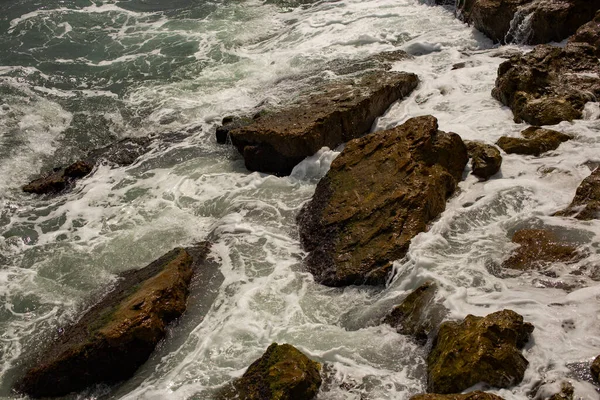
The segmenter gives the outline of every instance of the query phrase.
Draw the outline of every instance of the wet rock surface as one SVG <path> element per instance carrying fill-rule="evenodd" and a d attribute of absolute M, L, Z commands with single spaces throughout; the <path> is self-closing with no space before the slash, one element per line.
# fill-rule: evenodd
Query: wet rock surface
<path fill-rule="evenodd" d="M 280 176 L 289 175 L 294 166 L 308 156 L 312 155 L 325 146 L 334 148 L 343 143 L 368 133 L 375 119 L 383 114 L 394 102 L 403 98 L 415 89 L 419 81 L 416 75 L 408 73 L 380 71 L 372 71 L 357 78 L 329 84 L 300 99 L 298 102 L 280 110 L 265 112 L 257 115 L 250 124 L 233 127 L 226 132 L 220 131 L 218 141 L 223 142 L 227 136 L 244 158 L 246 166 L 249 170 L 276 174 Z"/>
<path fill-rule="evenodd" d="M 328 173 L 318 184 L 312 199 L 302 209 L 297 218 L 302 246 L 310 253 L 306 259 L 307 266 L 318 282 L 331 286 L 341 286 L 355 284 L 383 284 L 391 270 L 392 262 L 404 256 L 413 237 L 427 229 L 427 225 L 445 209 L 446 201 L 455 190 L 468 160 L 466 148 L 458 135 L 439 131 L 436 119 L 430 115 L 411 119 L 402 125 L 386 131 L 376 132 L 348 143 L 342 153 L 334 160 Z"/>
<path fill-rule="evenodd" d="M 516 138 L 503 136 L 497 141 L 497 145 L 508 154 L 512 154 L 531 155 L 538 156 L 545 152 L 557 149 L 561 143 L 572 139 L 572 137 L 557 131 L 546 129 L 539 127 L 530 127 L 521 132 L 522 138 Z"/>
<path fill-rule="evenodd" d="M 471 159 L 472 174 L 478 177 L 482 180 L 487 180 L 501 170 L 502 158 L 499 150 L 494 146 L 476 141 L 464 141 L 467 148 L 468 154 Z"/>
<path fill-rule="evenodd" d="M 582 117 L 582 111 L 586 102 L 596 100 L 600 94 L 600 65 L 593 46 L 583 43 L 569 43 L 565 48 L 543 45 L 536 46 L 533 51 L 526 54 L 513 56 L 499 66 L 498 74 L 492 96 L 512 109 L 515 122 L 524 121 L 532 125 L 553 125 L 563 121 L 571 121 Z"/>
<path fill-rule="evenodd" d="M 422 394 L 411 397 L 410 400 L 503 400 L 503 398 L 493 394 L 480 391 L 476 391 L 463 394 Z"/>
<path fill-rule="evenodd" d="M 577 189 L 573 200 L 569 206 L 564 210 L 555 213 L 556 216 L 562 216 L 573 217 L 580 220 L 587 220 L 598 219 L 600 216 L 600 168 L 596 168 L 591 175 L 584 179 Z"/>
<path fill-rule="evenodd" d="M 586 43 L 592 46 L 595 50 L 597 56 L 600 57 L 600 11 L 598 11 L 595 16 L 593 20 L 581 26 L 574 35 L 569 38 L 569 43 Z"/>
<path fill-rule="evenodd" d="M 568 382 L 563 382 L 561 386 L 561 391 L 549 397 L 548 400 L 574 400 L 574 389 L 573 385 Z"/>
<path fill-rule="evenodd" d="M 529 323 L 523 322 L 523 317 L 511 310 L 504 310 L 482 317 L 469 315 L 461 322 L 446 322 L 442 324 L 427 359 L 428 367 L 428 392 L 445 394 L 458 393 L 480 382 L 502 388 L 513 386 L 522 381 L 528 362 L 519 350 L 526 344 L 534 327 Z"/>
<path fill-rule="evenodd" d="M 429 336 L 441 323 L 448 311 L 440 304 L 435 302 L 435 297 L 437 290 L 437 284 L 432 281 L 428 281 L 413 291 L 397 306 L 384 318 L 383 322 L 395 327 L 398 333 L 414 337 L 417 342 L 421 344 L 425 344 Z"/>
<path fill-rule="evenodd" d="M 252 363 L 242 377 L 219 395 L 219 399 L 260 400 L 309 400 L 314 398 L 318 392 L 322 382 L 320 374 L 321 364 L 311 360 L 294 347 L 288 344 L 279 345 L 274 342 L 259 359 Z"/>
<path fill-rule="evenodd" d="M 45 352 L 41 353 L 35 363 L 15 385 L 17 391 L 35 397 L 61 396 L 80 391 L 93 384 L 102 383 L 112 384 L 128 378 L 146 361 L 159 341 L 165 336 L 167 324 L 178 317 L 185 311 L 189 284 L 194 270 L 203 268 L 210 246 L 205 242 L 193 247 L 175 249 L 143 268 L 124 273 L 114 289 L 82 316 L 80 320 L 67 328 Z"/>
<path fill-rule="evenodd" d="M 542 268 L 552 263 L 559 262 L 570 263 L 578 261 L 581 257 L 576 247 L 559 241 L 555 234 L 550 231 L 541 229 L 523 229 L 516 232 L 511 240 L 521 246 L 514 250 L 508 259 L 503 262 L 502 267 L 519 270 L 529 270 Z"/>

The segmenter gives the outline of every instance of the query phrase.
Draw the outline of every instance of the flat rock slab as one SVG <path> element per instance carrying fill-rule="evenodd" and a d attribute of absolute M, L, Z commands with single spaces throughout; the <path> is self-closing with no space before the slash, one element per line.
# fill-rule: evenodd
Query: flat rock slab
<path fill-rule="evenodd" d="M 584 179 L 578 188 L 577 188 L 575 196 L 571 204 L 564 210 L 555 213 L 556 216 L 567 216 L 582 220 L 590 220 L 600 218 L 600 168 L 596 168 L 591 175 Z"/>
<path fill-rule="evenodd" d="M 493 394 L 480 391 L 475 391 L 464 394 L 422 394 L 411 397 L 410 400 L 505 400 L 498 396 Z"/>
<path fill-rule="evenodd" d="M 523 317 L 511 310 L 502 310 L 483 317 L 468 315 L 461 323 L 449 321 L 442 324 L 427 359 L 428 383 L 428 392 L 444 394 L 458 393 L 478 383 L 483 382 L 495 387 L 504 388 L 516 385 L 522 381 L 528 362 L 519 350 L 526 344 L 534 328 L 530 323 L 523 322 Z"/>
<path fill-rule="evenodd" d="M 413 237 L 424 230 L 445 209 L 446 201 L 455 190 L 468 160 L 466 147 L 457 134 L 439 131 L 436 119 L 430 115 L 411 119 L 402 125 L 386 131 L 376 132 L 349 142 L 339 156 L 334 160 L 328 173 L 318 184 L 313 197 L 302 209 L 297 218 L 302 246 L 310 253 L 306 259 L 308 268 L 318 282 L 331 286 L 342 286 L 356 284 L 383 284 L 392 268 L 392 262 L 404 256 Z"/>
<path fill-rule="evenodd" d="M 194 247 L 175 249 L 142 269 L 126 272 L 113 290 L 91 309 L 75 324 L 67 328 L 47 350 L 39 356 L 35 363 L 15 385 L 15 389 L 32 397 L 54 397 L 80 391 L 93 384 L 102 383 L 112 384 L 128 378 L 146 361 L 159 341 L 165 336 L 167 324 L 178 317 L 185 311 L 189 284 L 195 269 L 202 268 L 209 250 L 207 242 Z"/>
<path fill-rule="evenodd" d="M 504 136 L 499 139 L 496 144 L 508 154 L 512 154 L 531 155 L 538 156 L 548 151 L 556 150 L 560 144 L 571 139 L 571 136 L 557 131 L 534 126 L 528 128 L 521 132 L 522 138 L 516 138 Z"/>
<path fill-rule="evenodd" d="M 358 78 L 330 84 L 283 110 L 258 114 L 249 124 L 240 124 L 226 131 L 218 131 L 221 143 L 225 135 L 244 157 L 246 166 L 249 170 L 275 174 L 280 176 L 289 175 L 294 167 L 306 157 L 312 155 L 325 146 L 334 148 L 343 143 L 368 133 L 377 117 L 381 116 L 393 103 L 405 97 L 413 91 L 420 82 L 416 74 L 385 71 L 373 71 Z"/>
<path fill-rule="evenodd" d="M 477 141 L 464 141 L 468 151 L 468 154 L 471 159 L 471 164 L 472 174 L 485 181 L 500 171 L 502 160 L 500 152 L 495 146 Z"/>

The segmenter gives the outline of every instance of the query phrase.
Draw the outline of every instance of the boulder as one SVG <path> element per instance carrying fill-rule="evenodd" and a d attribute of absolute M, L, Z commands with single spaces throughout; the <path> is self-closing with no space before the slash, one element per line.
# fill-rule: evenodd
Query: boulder
<path fill-rule="evenodd" d="M 555 262 L 572 263 L 578 261 L 581 257 L 576 247 L 559 242 L 555 234 L 547 230 L 539 229 L 523 229 L 516 232 L 511 241 L 520 245 L 502 264 L 503 267 L 518 270 L 529 270 L 541 268 Z"/>
<path fill-rule="evenodd" d="M 468 154 L 471 159 L 472 174 L 478 177 L 482 180 L 487 180 L 499 171 L 502 163 L 502 158 L 499 150 L 494 146 L 477 141 L 464 141 L 467 148 Z"/>
<path fill-rule="evenodd" d="M 442 324 L 427 359 L 428 383 L 428 392 L 445 394 L 458 393 L 478 383 L 482 382 L 494 387 L 505 388 L 518 384 L 522 381 L 528 362 L 519 350 L 526 344 L 534 327 L 529 323 L 525 323 L 522 316 L 510 310 L 504 310 L 482 317 L 469 315 L 461 322 L 446 322 Z"/>
<path fill-rule="evenodd" d="M 596 381 L 600 383 L 600 355 L 594 359 L 590 368 L 593 377 Z"/>
<path fill-rule="evenodd" d="M 565 48 L 543 45 L 536 46 L 531 52 L 521 55 L 515 55 L 500 65 L 492 96 L 509 107 L 513 112 L 515 122 L 526 122 L 532 125 L 552 125 L 565 121 L 581 118 L 584 105 L 589 101 L 595 101 L 600 95 L 600 63 L 592 46 L 585 43 L 569 43 Z"/>
<path fill-rule="evenodd" d="M 545 152 L 557 149 L 562 142 L 572 139 L 572 136 L 556 131 L 535 126 L 528 128 L 521 132 L 522 138 L 516 138 L 504 136 L 499 139 L 496 144 L 508 154 L 517 154 L 538 156 Z"/>
<path fill-rule="evenodd" d="M 195 269 L 203 268 L 210 247 L 206 242 L 190 248 L 176 248 L 144 268 L 124 273 L 114 289 L 82 316 L 80 320 L 65 329 L 49 348 L 38 356 L 34 364 L 15 385 L 15 391 L 34 397 L 48 397 L 63 396 L 98 383 L 112 384 L 128 378 L 147 360 L 157 344 L 165 335 L 167 325 L 185 311 L 189 284 Z"/>
<path fill-rule="evenodd" d="M 301 243 L 309 253 L 306 263 L 318 282 L 331 286 L 340 286 L 356 284 L 383 284 L 392 268 L 392 262 L 404 256 L 413 237 L 424 230 L 445 208 L 446 200 L 455 190 L 468 159 L 465 145 L 457 134 L 439 131 L 436 119 L 430 115 L 411 119 L 396 128 L 371 134 L 349 142 L 339 156 L 334 160 L 328 173 L 318 184 L 312 199 L 304 205 L 297 218 Z"/>
<path fill-rule="evenodd" d="M 441 304 L 434 302 L 437 289 L 437 285 L 431 281 L 427 281 L 412 292 L 384 318 L 383 322 L 395 327 L 398 333 L 414 337 L 417 342 L 421 344 L 425 344 L 430 334 L 438 328 L 448 311 Z"/>
<path fill-rule="evenodd" d="M 37 179 L 33 180 L 22 188 L 24 192 L 38 194 L 56 194 L 72 187 L 76 181 L 88 175 L 94 168 L 97 163 L 104 162 L 118 166 L 125 166 L 134 163 L 136 159 L 148 151 L 152 140 L 148 138 L 126 138 L 115 143 L 92 151 L 83 159 L 77 161 L 66 167 L 59 167 Z"/>
<path fill-rule="evenodd" d="M 591 175 L 584 179 L 577 189 L 573 200 L 567 208 L 554 214 L 556 216 L 567 216 L 582 220 L 590 220 L 600 218 L 600 168 L 596 168 Z"/>
<path fill-rule="evenodd" d="M 592 46 L 595 50 L 596 56 L 600 57 L 600 11 L 598 11 L 595 16 L 593 20 L 584 25 L 580 27 L 574 35 L 569 38 L 569 43 L 586 43 Z"/>
<path fill-rule="evenodd" d="M 228 137 L 244 158 L 246 166 L 249 170 L 275 174 L 280 176 L 289 175 L 296 164 L 315 153 L 324 146 L 334 148 L 343 143 L 368 133 L 377 117 L 381 116 L 393 103 L 405 97 L 415 89 L 419 81 L 416 74 L 385 71 L 372 71 L 355 79 L 348 79 L 328 84 L 301 98 L 298 102 L 282 109 L 261 113 L 250 123 L 228 129 L 227 133 L 219 132 L 219 140 Z"/>
<path fill-rule="evenodd" d="M 279 345 L 274 342 L 260 358 L 253 362 L 241 378 L 228 387 L 219 395 L 219 399 L 225 400 L 229 399 L 250 400 L 311 400 L 317 395 L 322 382 L 320 374 L 321 364 L 311 360 L 293 346 L 288 344 Z"/>
<path fill-rule="evenodd" d="M 476 391 L 463 394 L 421 394 L 411 397 L 410 400 L 503 400 L 503 398 L 493 394 L 480 391 Z"/>

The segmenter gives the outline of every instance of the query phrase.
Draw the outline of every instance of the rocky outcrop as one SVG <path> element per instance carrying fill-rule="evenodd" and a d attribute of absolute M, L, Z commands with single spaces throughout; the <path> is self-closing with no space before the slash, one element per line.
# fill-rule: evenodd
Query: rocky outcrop
<path fill-rule="evenodd" d="M 322 382 L 320 374 L 321 365 L 317 362 L 311 360 L 294 347 L 288 344 L 279 345 L 274 342 L 267 350 L 262 357 L 252 363 L 242 377 L 219 395 L 219 399 L 260 400 L 309 400 L 314 398 L 318 392 Z"/>
<path fill-rule="evenodd" d="M 427 359 L 428 365 L 428 392 L 445 394 L 458 393 L 480 382 L 496 387 L 503 388 L 515 385 L 522 381 L 528 362 L 519 350 L 526 344 L 534 327 L 529 323 L 523 322 L 523 317 L 511 310 L 503 310 L 484 317 L 469 315 L 461 322 L 446 322 L 442 324 Z"/>
<path fill-rule="evenodd" d="M 65 330 L 47 350 L 40 355 L 33 365 L 15 385 L 17 391 L 33 397 L 44 397 L 61 396 L 78 391 L 97 383 L 112 384 L 130 377 L 148 358 L 159 341 L 165 336 L 167 324 L 178 317 L 185 311 L 189 284 L 195 269 L 203 267 L 210 245 L 203 243 L 191 248 L 177 248 L 142 269 L 126 272 L 113 290 L 94 306 L 76 323 Z"/>
<path fill-rule="evenodd" d="M 410 400 L 503 400 L 503 398 L 493 394 L 480 391 L 475 391 L 464 394 L 448 394 L 444 395 L 440 394 L 422 394 L 411 397 Z"/>
<path fill-rule="evenodd" d="M 39 194 L 56 194 L 72 187 L 75 182 L 91 173 L 96 164 L 103 162 L 113 165 L 120 166 L 125 166 L 134 163 L 136 159 L 148 151 L 152 140 L 148 138 L 127 138 L 102 148 L 94 150 L 88 154 L 88 156 L 66 167 L 59 167 L 39 178 L 32 181 L 21 189 L 25 192 Z"/>
<path fill-rule="evenodd" d="M 552 125 L 565 121 L 581 118 L 585 102 L 594 101 L 600 96 L 600 64 L 592 46 L 584 43 L 570 43 L 564 48 L 542 45 L 535 47 L 533 51 L 526 54 L 513 56 L 499 66 L 495 87 L 492 92 L 493 97 L 512 109 L 516 123 L 524 121 L 532 125 Z"/>
<path fill-rule="evenodd" d="M 522 138 L 516 138 L 504 136 L 499 139 L 496 144 L 508 154 L 517 154 L 538 156 L 545 152 L 557 149 L 561 143 L 571 139 L 572 137 L 557 131 L 542 128 L 533 126 L 528 128 L 521 132 Z"/>
<path fill-rule="evenodd" d="M 439 131 L 436 119 L 430 115 L 411 119 L 402 125 L 386 131 L 377 132 L 349 142 L 339 156 L 334 160 L 328 173 L 318 184 L 313 197 L 302 209 L 297 218 L 302 246 L 310 253 L 306 259 L 308 268 L 318 282 L 331 286 L 339 286 L 357 284 L 383 284 L 391 270 L 393 261 L 404 256 L 413 237 L 427 229 L 427 225 L 445 209 L 446 200 L 454 191 L 468 160 L 466 148 L 458 135 Z"/>
<path fill-rule="evenodd" d="M 600 218 L 600 168 L 596 168 L 591 175 L 584 179 L 576 191 L 575 197 L 569 206 L 564 210 L 555 213 L 556 216 L 567 216 L 582 220 L 590 220 Z"/>
<path fill-rule="evenodd" d="M 590 368 L 593 377 L 596 381 L 600 383 L 600 355 L 594 359 Z"/>
<path fill-rule="evenodd" d="M 482 180 L 487 180 L 499 171 L 502 163 L 502 158 L 499 150 L 494 146 L 477 141 L 464 141 L 467 148 L 468 154 L 471 159 L 471 164 L 472 174 L 478 177 Z"/>
<path fill-rule="evenodd" d="M 395 327 L 398 333 L 414 337 L 417 342 L 421 344 L 425 344 L 429 336 L 441 323 L 448 311 L 440 304 L 435 302 L 435 297 L 437 290 L 437 286 L 433 281 L 428 281 L 421 285 L 410 294 L 384 318 L 383 322 Z"/>
<path fill-rule="evenodd" d="M 416 75 L 402 72 L 373 71 L 355 79 L 344 80 L 321 87 L 301 99 L 295 104 L 280 110 L 260 113 L 253 119 L 252 123 L 230 128 L 226 133 L 219 131 L 219 141 L 223 142 L 227 137 L 243 156 L 248 170 L 275 174 L 280 176 L 289 175 L 295 165 L 325 146 L 334 148 L 343 143 L 368 133 L 377 117 L 381 116 L 394 102 L 405 97 L 416 88 L 419 81 Z"/>
<path fill-rule="evenodd" d="M 592 46 L 595 50 L 596 56 L 600 57 L 600 11 L 598 11 L 595 16 L 593 20 L 584 25 L 580 27 L 574 35 L 569 38 L 569 43 L 586 43 Z"/>
<path fill-rule="evenodd" d="M 523 229 L 516 232 L 511 241 L 520 245 L 502 264 L 502 267 L 519 270 L 529 270 L 542 268 L 556 262 L 571 263 L 578 261 L 581 257 L 576 247 L 559 242 L 555 234 L 547 230 L 539 229 Z"/>

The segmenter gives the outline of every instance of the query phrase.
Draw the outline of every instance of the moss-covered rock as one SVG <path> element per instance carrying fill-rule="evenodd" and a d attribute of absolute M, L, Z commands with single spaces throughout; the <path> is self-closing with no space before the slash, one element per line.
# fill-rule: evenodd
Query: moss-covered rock
<path fill-rule="evenodd" d="M 480 382 L 503 388 L 515 385 L 522 381 L 528 362 L 519 350 L 526 344 L 534 327 L 529 323 L 525 323 L 522 316 L 510 310 L 503 310 L 484 317 L 469 315 L 461 322 L 446 322 L 442 324 L 427 359 L 428 365 L 428 392 L 445 394 L 458 393 Z"/>
<path fill-rule="evenodd" d="M 435 302 L 435 297 L 437 290 L 437 285 L 432 281 L 427 281 L 412 292 L 384 318 L 383 322 L 395 327 L 398 333 L 414 337 L 417 342 L 422 344 L 426 343 L 430 334 L 439 326 L 447 312 L 443 305 Z"/>
<path fill-rule="evenodd" d="M 493 394 L 480 391 L 476 391 L 463 394 L 421 394 L 411 397 L 410 400 L 503 400 L 503 398 Z"/>
<path fill-rule="evenodd" d="M 328 173 L 318 184 L 313 197 L 302 209 L 297 218 L 301 242 L 304 248 L 310 252 L 306 260 L 308 268 L 318 282 L 332 286 L 340 286 L 356 284 L 383 284 L 392 268 L 392 262 L 404 256 L 413 237 L 427 229 L 428 224 L 445 209 L 446 201 L 456 188 L 468 160 L 466 148 L 458 135 L 439 131 L 436 119 L 430 115 L 411 119 L 402 125 L 386 131 L 377 132 L 349 142 L 339 156 L 334 160 Z"/>
<path fill-rule="evenodd" d="M 536 127 L 530 127 L 521 132 L 523 138 L 516 138 L 503 136 L 497 141 L 497 145 L 509 154 L 513 154 L 532 155 L 537 156 L 548 151 L 555 150 L 562 143 L 573 138 L 570 136 L 553 130 Z"/>
<path fill-rule="evenodd" d="M 600 218 L 600 168 L 596 168 L 591 175 L 584 179 L 577 189 L 573 200 L 569 206 L 564 210 L 555 213 L 556 216 L 567 216 L 582 220 L 590 220 Z"/>
<path fill-rule="evenodd" d="M 494 146 L 477 141 L 464 141 L 467 148 L 469 157 L 471 158 L 472 174 L 478 177 L 482 180 L 487 180 L 499 171 L 502 163 L 502 158 L 499 150 Z"/>
<path fill-rule="evenodd" d="M 219 396 L 222 399 L 257 400 L 309 400 L 314 398 L 318 392 L 322 382 L 320 374 L 321 365 L 317 362 L 311 360 L 294 347 L 288 344 L 279 345 L 274 342 L 259 359 L 252 363 L 243 376 Z"/>

